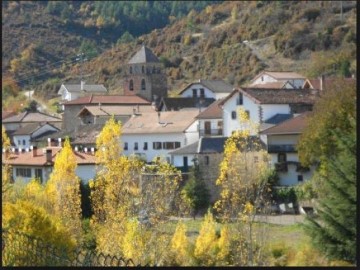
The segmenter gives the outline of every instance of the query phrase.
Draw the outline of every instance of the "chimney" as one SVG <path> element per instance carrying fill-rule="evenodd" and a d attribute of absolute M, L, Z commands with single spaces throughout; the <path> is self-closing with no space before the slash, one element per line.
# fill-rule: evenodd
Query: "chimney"
<path fill-rule="evenodd" d="M 48 147 L 51 147 L 52 145 L 52 139 L 50 138 L 48 138 Z"/>
<path fill-rule="evenodd" d="M 319 79 L 320 79 L 320 90 L 322 91 L 323 90 L 324 82 L 324 75 L 321 75 Z"/>
<path fill-rule="evenodd" d="M 93 156 L 95 153 L 95 148 L 93 147 L 91 147 L 91 152 Z"/>
<path fill-rule="evenodd" d="M 20 154 L 19 153 L 19 149 L 15 148 L 14 149 L 15 156 L 16 155 Z"/>
<path fill-rule="evenodd" d="M 22 148 L 20 146 L 18 149 L 19 154 L 20 153 L 22 152 Z"/>
<path fill-rule="evenodd" d="M 78 146 L 75 146 L 75 150 L 74 148 L 75 152 L 78 152 Z"/>
<path fill-rule="evenodd" d="M 82 79 L 80 85 L 81 83 L 81 91 L 84 91 L 84 85 L 85 83 Z"/>
<path fill-rule="evenodd" d="M 46 162 L 51 162 L 52 160 L 52 149 L 46 149 Z"/>
<path fill-rule="evenodd" d="M 29 148 L 26 148 L 25 151 L 28 152 L 29 152 Z"/>
<path fill-rule="evenodd" d="M 58 138 L 58 146 L 61 147 L 62 147 L 62 139 L 60 138 Z"/>
<path fill-rule="evenodd" d="M 88 148 L 86 146 L 84 149 L 85 154 L 86 153 L 88 152 Z"/>
<path fill-rule="evenodd" d="M 38 147 L 34 146 L 33 145 L 32 150 L 33 156 L 32 154 L 33 157 L 37 156 L 37 148 Z"/>

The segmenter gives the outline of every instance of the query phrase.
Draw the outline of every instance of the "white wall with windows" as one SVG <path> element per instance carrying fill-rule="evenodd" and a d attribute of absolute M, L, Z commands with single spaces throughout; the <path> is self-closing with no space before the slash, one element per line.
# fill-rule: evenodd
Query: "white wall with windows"
<path fill-rule="evenodd" d="M 199 136 L 197 128 L 197 120 L 185 131 L 187 132 L 177 133 L 141 134 L 122 134 L 121 141 L 123 149 L 124 154 L 128 156 L 134 154 L 144 158 L 147 162 L 151 162 L 156 156 L 161 156 L 167 159 L 170 164 L 171 160 L 171 157 L 168 152 L 182 147 L 195 142 L 199 139 Z"/>
<path fill-rule="evenodd" d="M 181 93 L 181 97 L 198 97 L 220 99 L 227 96 L 230 93 L 215 93 L 211 90 L 206 87 L 200 83 L 194 83 L 188 87 Z"/>

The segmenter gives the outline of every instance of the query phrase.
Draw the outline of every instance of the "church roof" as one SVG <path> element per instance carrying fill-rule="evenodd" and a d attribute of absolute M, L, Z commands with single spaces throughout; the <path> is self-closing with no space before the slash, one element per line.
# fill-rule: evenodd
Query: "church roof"
<path fill-rule="evenodd" d="M 130 64 L 147 63 L 158 63 L 159 61 L 159 59 L 155 56 L 151 50 L 143 45 L 139 51 L 132 57 L 128 63 Z"/>

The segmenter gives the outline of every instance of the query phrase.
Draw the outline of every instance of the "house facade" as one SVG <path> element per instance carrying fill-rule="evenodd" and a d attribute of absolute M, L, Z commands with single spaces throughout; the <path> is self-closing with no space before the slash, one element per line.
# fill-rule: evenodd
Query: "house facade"
<path fill-rule="evenodd" d="M 27 183 L 34 178 L 38 178 L 41 183 L 46 183 L 48 180 L 53 170 L 55 158 L 61 149 L 61 146 L 56 146 L 50 145 L 44 148 L 38 149 L 35 147 L 31 147 L 27 150 L 24 149 L 20 150 L 16 148 L 12 148 L 10 152 L 3 153 L 2 158 L 2 165 L 6 164 L 11 165 L 13 181 L 23 181 Z M 88 183 L 89 180 L 94 178 L 96 174 L 96 162 L 95 153 L 89 151 L 88 153 L 76 151 L 74 153 L 76 158 L 77 166 L 75 173 L 84 183 Z"/>
<path fill-rule="evenodd" d="M 277 114 L 293 114 L 311 110 L 317 96 L 308 90 L 286 89 L 273 89 L 251 88 L 240 88 L 235 90 L 226 98 L 220 102 L 223 114 L 224 136 L 231 136 L 233 131 L 247 128 L 240 123 L 238 117 L 238 109 L 241 108 L 247 112 L 251 121 L 259 126 L 268 119 Z M 253 131 L 253 136 L 257 131 Z"/>
<path fill-rule="evenodd" d="M 263 71 L 252 79 L 248 87 L 252 87 L 256 85 L 279 82 L 288 82 L 296 89 L 301 89 L 306 79 L 304 76 L 295 72 L 272 71 Z"/>
<path fill-rule="evenodd" d="M 275 169 L 279 177 L 279 185 L 284 186 L 293 186 L 308 180 L 311 178 L 315 170 L 315 166 L 311 166 L 308 168 L 301 166 L 296 148 L 300 136 L 306 126 L 309 111 L 295 116 L 279 124 L 260 132 L 261 136 L 266 136 L 267 146 L 268 152 L 271 156 L 272 160 L 272 165 Z"/>
<path fill-rule="evenodd" d="M 220 106 L 220 102 L 223 100 L 221 98 L 213 103 L 196 117 L 198 119 L 199 123 L 199 136 L 202 137 L 206 137 L 223 136 L 223 125 L 222 110 Z"/>
<path fill-rule="evenodd" d="M 79 85 L 77 84 L 62 84 L 59 90 L 58 91 L 58 95 L 60 95 L 62 101 L 71 101 L 79 98 L 80 97 L 92 94 L 103 95 L 107 93 L 107 89 L 101 84 L 87 84 L 86 85 L 84 81 L 81 81 Z"/>
<path fill-rule="evenodd" d="M 190 84 L 183 89 L 179 94 L 181 97 L 188 98 L 195 98 L 199 99 L 210 98 L 218 99 L 223 98 L 230 94 L 232 91 L 234 87 L 222 80 L 203 80 L 201 79 L 197 82 L 195 82 Z"/>
<path fill-rule="evenodd" d="M 132 117 L 123 125 L 122 130 L 121 142 L 123 147 L 123 151 L 125 155 L 137 155 L 144 159 L 146 162 L 150 162 L 156 157 L 160 156 L 164 158 L 170 163 L 171 160 L 170 151 L 190 144 L 197 141 L 199 139 L 198 132 L 198 123 L 195 118 L 198 114 L 198 110 L 189 110 L 191 111 L 155 112 L 136 115 Z"/>

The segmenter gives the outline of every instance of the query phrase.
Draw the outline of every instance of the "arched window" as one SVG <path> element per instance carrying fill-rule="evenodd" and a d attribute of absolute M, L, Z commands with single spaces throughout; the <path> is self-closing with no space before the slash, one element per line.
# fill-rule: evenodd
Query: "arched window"
<path fill-rule="evenodd" d="M 134 90 L 133 81 L 134 80 L 130 80 L 129 85 L 129 90 L 132 91 Z"/>
<path fill-rule="evenodd" d="M 132 66 L 130 66 L 129 71 L 130 74 L 134 73 L 133 72 Z"/>
<path fill-rule="evenodd" d="M 146 86 L 145 79 L 142 79 L 141 84 L 141 90 L 146 90 Z"/>
<path fill-rule="evenodd" d="M 142 68 L 142 73 L 145 73 L 145 69 L 143 65 Z"/>

